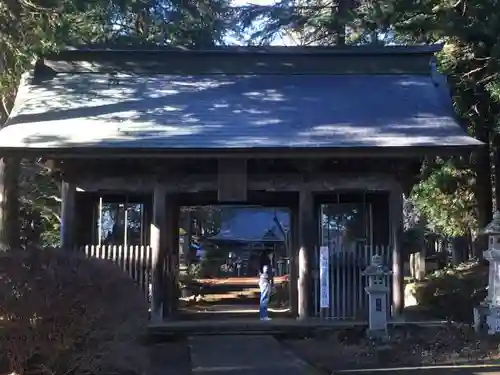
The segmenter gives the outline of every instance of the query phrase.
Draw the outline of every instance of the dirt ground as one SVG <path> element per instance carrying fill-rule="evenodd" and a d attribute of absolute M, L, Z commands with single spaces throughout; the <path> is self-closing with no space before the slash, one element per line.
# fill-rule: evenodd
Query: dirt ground
<path fill-rule="evenodd" d="M 252 305 L 257 308 L 259 304 L 259 295 L 258 278 L 254 277 L 231 277 L 229 278 L 197 279 L 187 284 L 187 289 L 189 289 L 189 296 L 180 298 L 181 306 L 191 309 L 199 309 L 203 310 L 210 306 L 225 305 Z M 288 285 L 288 276 L 276 277 L 274 291 L 271 297 L 270 307 L 282 309 L 288 307 L 288 300 L 289 296 Z"/>
<path fill-rule="evenodd" d="M 300 357 L 317 368 L 329 373 L 341 370 L 418 366 L 472 364 L 498 362 L 500 358 L 500 337 L 480 337 L 468 326 L 458 326 L 449 324 L 433 328 L 423 328 L 415 326 L 407 326 L 395 328 L 390 331 L 390 338 L 388 342 L 381 344 L 375 344 L 366 339 L 364 329 L 351 329 L 338 332 L 334 334 L 299 340 L 284 340 L 285 344 Z"/>

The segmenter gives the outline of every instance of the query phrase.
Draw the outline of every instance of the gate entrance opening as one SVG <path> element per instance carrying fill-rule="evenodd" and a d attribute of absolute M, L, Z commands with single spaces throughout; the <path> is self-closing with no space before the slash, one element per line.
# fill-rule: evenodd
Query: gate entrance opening
<path fill-rule="evenodd" d="M 263 256 L 268 256 L 273 267 L 274 279 L 274 288 L 270 304 L 271 316 L 285 316 L 289 313 L 290 277 L 290 262 L 292 247 L 291 213 L 288 208 L 250 205 L 207 205 L 203 206 L 184 206 L 180 207 L 179 234 L 179 280 L 181 289 L 179 307 L 186 317 L 213 317 L 219 319 L 221 315 L 242 318 L 257 317 L 259 305 L 259 291 L 258 282 L 260 261 Z"/>

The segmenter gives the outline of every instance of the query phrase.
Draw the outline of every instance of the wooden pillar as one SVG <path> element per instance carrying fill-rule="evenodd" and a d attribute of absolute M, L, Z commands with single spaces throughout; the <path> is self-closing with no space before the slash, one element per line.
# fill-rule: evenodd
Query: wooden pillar
<path fill-rule="evenodd" d="M 150 235 L 150 243 L 152 250 L 152 285 L 151 308 L 151 322 L 159 322 L 163 320 L 164 298 L 164 278 L 165 252 L 167 243 L 166 228 L 166 192 L 163 186 L 158 185 L 154 187 L 153 198 L 153 208 Z"/>
<path fill-rule="evenodd" d="M 289 298 L 290 310 L 293 317 L 298 317 L 298 253 L 297 251 L 300 247 L 298 239 L 298 211 L 296 206 L 291 210 L 290 221 L 291 234 L 290 243 L 290 247 L 288 256 L 290 260 L 290 270 L 289 293 Z"/>
<path fill-rule="evenodd" d="M 314 205 L 312 192 L 308 190 L 304 189 L 299 192 L 299 237 L 298 266 L 298 315 L 299 319 L 304 319 L 308 317 L 312 303 L 312 273 L 310 260 L 314 244 L 314 236 L 315 232 L 314 223 Z"/>
<path fill-rule="evenodd" d="M 168 194 L 166 197 L 166 219 L 165 223 L 166 239 L 165 270 L 165 275 L 163 287 L 165 298 L 165 304 L 163 313 L 163 317 L 166 319 L 173 317 L 177 311 L 179 294 L 178 281 L 179 255 L 179 247 L 178 243 L 179 233 L 179 208 L 174 195 Z"/>
<path fill-rule="evenodd" d="M 18 249 L 20 246 L 19 197 L 19 184 L 20 162 L 19 158 L 9 157 L 0 158 L 0 250 L 4 251 L 10 249 Z"/>
<path fill-rule="evenodd" d="M 76 233 L 75 226 L 76 192 L 76 184 L 65 181 L 62 181 L 61 186 L 61 197 L 62 201 L 61 214 L 60 236 L 61 248 L 70 251 L 74 250 L 76 244 L 75 237 Z"/>
<path fill-rule="evenodd" d="M 392 291 L 392 299 L 393 315 L 396 316 L 402 314 L 404 307 L 404 261 L 402 251 L 403 216 L 403 199 L 402 190 L 399 188 L 394 188 L 390 193 L 389 201 L 390 215 L 390 226 L 392 253 L 392 270 L 393 274 Z"/>
<path fill-rule="evenodd" d="M 97 235 L 96 231 L 97 227 L 97 211 L 98 205 L 96 201 L 96 197 L 85 193 L 77 194 L 75 213 L 76 212 L 77 214 L 75 218 L 75 241 L 76 245 L 91 245 L 96 244 Z"/>

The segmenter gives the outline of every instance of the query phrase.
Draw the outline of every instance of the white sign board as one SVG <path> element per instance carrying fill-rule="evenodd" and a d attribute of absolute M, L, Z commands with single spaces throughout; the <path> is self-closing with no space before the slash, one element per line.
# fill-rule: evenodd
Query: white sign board
<path fill-rule="evenodd" d="M 329 308 L 330 304 L 330 296 L 329 273 L 329 248 L 326 246 L 321 246 L 319 253 L 319 273 L 320 295 L 320 308 Z"/>

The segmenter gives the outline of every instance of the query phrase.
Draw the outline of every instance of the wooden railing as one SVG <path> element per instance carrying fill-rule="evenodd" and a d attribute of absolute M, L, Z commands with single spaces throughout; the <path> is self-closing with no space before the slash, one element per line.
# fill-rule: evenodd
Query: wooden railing
<path fill-rule="evenodd" d="M 87 257 L 102 259 L 111 261 L 115 263 L 134 280 L 145 294 L 145 296 L 149 296 L 152 270 L 152 250 L 150 246 L 146 246 L 132 245 L 128 246 L 116 245 L 86 245 L 80 248 Z"/>

